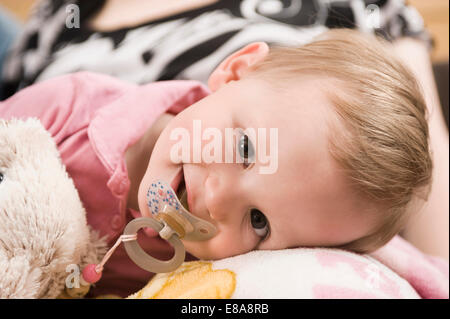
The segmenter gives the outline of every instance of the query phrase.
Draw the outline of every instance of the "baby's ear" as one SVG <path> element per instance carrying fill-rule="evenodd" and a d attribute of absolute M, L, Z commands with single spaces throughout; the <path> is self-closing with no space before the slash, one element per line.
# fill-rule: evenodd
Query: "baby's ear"
<path fill-rule="evenodd" d="M 209 78 L 208 85 L 211 91 L 215 91 L 225 84 L 231 81 L 235 81 L 239 80 L 248 68 L 262 60 L 266 57 L 269 51 L 269 46 L 264 42 L 254 42 L 246 46 L 227 57 L 212 73 Z"/>

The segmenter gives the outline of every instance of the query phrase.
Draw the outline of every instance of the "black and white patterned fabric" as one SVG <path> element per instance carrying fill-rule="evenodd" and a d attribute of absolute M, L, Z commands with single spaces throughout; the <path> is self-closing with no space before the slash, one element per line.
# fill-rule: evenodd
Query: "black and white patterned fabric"
<path fill-rule="evenodd" d="M 103 6 L 104 0 L 75 1 L 61 0 L 43 0 L 35 10 L 23 33 L 13 47 L 3 68 L 2 81 L 4 87 L 3 98 L 10 96 L 20 89 L 36 82 L 64 74 L 84 70 L 108 74 L 138 84 L 161 80 L 180 79 L 194 79 L 206 83 L 209 75 L 226 56 L 253 41 L 264 41 L 270 44 L 294 46 L 305 44 L 326 30 L 339 27 L 356 28 L 364 32 L 380 34 L 390 41 L 403 36 L 409 36 L 424 40 L 431 48 L 432 42 L 417 11 L 402 0 L 381 0 L 375 1 L 347 0 L 222 0 L 207 6 L 149 22 L 135 27 L 108 32 L 96 32 L 88 27 L 86 21 Z M 69 4 L 76 4 L 80 11 L 80 28 L 67 28 Z"/>

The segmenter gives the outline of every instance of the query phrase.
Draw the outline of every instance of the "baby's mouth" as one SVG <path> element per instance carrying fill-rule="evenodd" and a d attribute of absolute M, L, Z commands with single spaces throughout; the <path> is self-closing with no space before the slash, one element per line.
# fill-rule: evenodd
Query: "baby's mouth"
<path fill-rule="evenodd" d="M 181 203 L 185 209 L 189 211 L 189 208 L 187 198 L 187 194 L 185 182 L 184 177 L 184 171 L 182 174 L 181 180 L 177 189 L 176 194 Z"/>

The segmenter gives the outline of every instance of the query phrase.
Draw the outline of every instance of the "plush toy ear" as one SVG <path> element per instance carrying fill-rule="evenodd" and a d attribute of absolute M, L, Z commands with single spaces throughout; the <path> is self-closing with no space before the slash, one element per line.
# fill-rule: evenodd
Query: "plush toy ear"
<path fill-rule="evenodd" d="M 86 264 L 99 262 L 107 250 L 106 240 L 100 238 L 87 224 L 84 208 L 74 184 L 61 161 L 57 147 L 52 137 L 37 119 L 0 121 L 0 147 L 0 169 L 5 175 L 0 185 L 0 271 L 0 298 L 56 298 L 65 288 L 67 279 L 70 274 L 67 270 L 67 266 L 77 266 L 80 272 Z"/>
<path fill-rule="evenodd" d="M 0 299 L 19 298 L 36 298 L 40 285 L 39 280 L 41 276 L 41 270 L 32 266 L 26 253 L 21 253 L 20 249 L 13 252 L 8 250 L 0 245 L 0 267 L 2 274 L 0 277 Z M 10 126 L 17 122 L 17 120 L 8 120 L 0 119 L 0 188 L 0 193 L 5 197 L 8 193 L 5 189 L 7 185 L 8 174 L 7 170 L 14 161 L 15 155 L 17 151 L 16 146 L 11 140 L 11 131 Z M 4 223 L 4 219 L 8 212 L 5 207 L 0 206 L 0 212 L 2 215 L 1 221 L 3 226 L 7 227 Z M 5 198 L 0 198 L 3 203 Z"/>

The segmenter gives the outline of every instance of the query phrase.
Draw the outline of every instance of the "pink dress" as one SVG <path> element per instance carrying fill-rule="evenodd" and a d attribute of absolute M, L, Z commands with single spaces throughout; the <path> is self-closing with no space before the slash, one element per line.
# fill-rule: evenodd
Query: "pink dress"
<path fill-rule="evenodd" d="M 198 81 L 168 81 L 156 82 L 141 86 L 126 83 L 108 76 L 85 72 L 82 72 L 55 78 L 26 88 L 0 104 L 0 119 L 37 117 L 48 131 L 52 134 L 67 170 L 74 182 L 86 210 L 88 223 L 103 236 L 106 236 L 111 247 L 130 220 L 140 216 L 140 212 L 125 207 L 130 184 L 124 157 L 125 150 L 140 138 L 158 117 L 165 112 L 176 114 L 209 94 L 208 89 Z M 121 245 L 106 264 L 102 278 L 91 291 L 90 296 L 108 293 L 112 293 L 126 296 L 142 288 L 154 274 L 142 270 L 129 259 Z M 156 258 L 169 259 L 172 253 L 172 247 L 158 237 L 140 234 L 138 240 L 142 247 Z M 195 259 L 188 255 L 187 260 Z"/>

